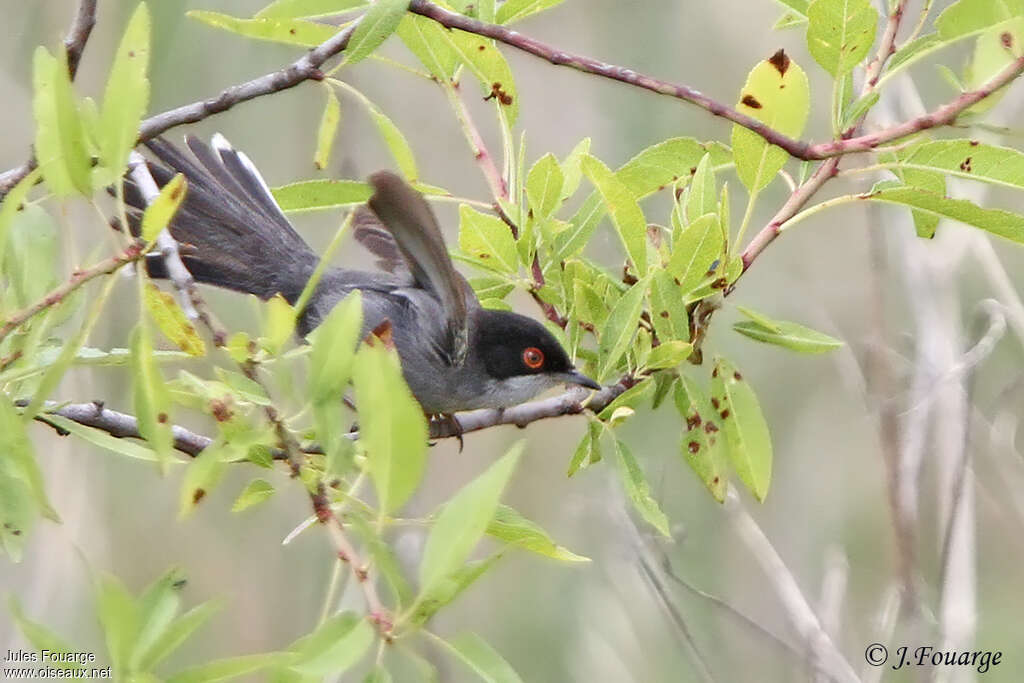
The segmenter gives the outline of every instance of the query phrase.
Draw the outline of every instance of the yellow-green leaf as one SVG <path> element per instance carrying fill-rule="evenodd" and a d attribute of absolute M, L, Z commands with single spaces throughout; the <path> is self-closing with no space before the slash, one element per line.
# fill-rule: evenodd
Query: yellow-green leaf
<path fill-rule="evenodd" d="M 131 339 L 132 363 L 132 385 L 133 403 L 138 422 L 139 432 L 158 455 L 163 467 L 172 459 L 173 438 L 169 416 L 170 398 L 166 383 L 153 357 L 153 344 L 148 327 L 143 323 L 136 327 Z"/>
<path fill-rule="evenodd" d="M 647 273 L 647 224 L 643 213 L 634 195 L 625 184 L 599 160 L 589 155 L 582 160 L 582 168 L 584 173 L 591 181 L 601 196 L 635 272 L 640 278 Z"/>
<path fill-rule="evenodd" d="M 723 231 L 715 214 L 708 214 L 695 219 L 674 241 L 672 253 L 666 269 L 675 279 L 681 291 L 686 294 L 694 290 L 713 274 L 712 270 L 716 262 L 721 262 L 725 245 Z"/>
<path fill-rule="evenodd" d="M 792 322 L 772 320 L 743 307 L 736 307 L 751 320 L 734 323 L 734 330 L 757 341 L 784 347 L 802 353 L 817 354 L 829 352 L 843 346 L 843 342 L 828 335 Z"/>
<path fill-rule="evenodd" d="M 460 209 L 459 248 L 468 256 L 481 265 L 489 269 L 512 274 L 518 270 L 518 261 L 515 242 L 509 227 L 497 217 L 481 213 L 463 204 Z"/>
<path fill-rule="evenodd" d="M 600 334 L 599 349 L 600 362 L 597 381 L 604 383 L 609 378 L 628 348 L 637 331 L 637 327 L 643 308 L 644 298 L 647 288 L 647 280 L 642 280 L 635 284 L 618 300 L 609 313 L 607 321 Z"/>
<path fill-rule="evenodd" d="M 549 153 L 536 162 L 528 173 L 526 184 L 526 190 L 530 208 L 535 215 L 546 218 L 552 214 L 561 203 L 564 176 L 556 158 Z"/>
<path fill-rule="evenodd" d="M 456 30 L 444 31 L 445 39 L 480 82 L 485 97 L 496 101 L 505 111 L 509 125 L 514 125 L 518 117 L 519 109 L 519 97 L 511 69 L 504 57 L 492 40 L 474 34 Z"/>
<path fill-rule="evenodd" d="M 807 42 L 810 53 L 819 64 L 836 79 L 851 72 L 868 54 L 874 42 L 878 21 L 878 13 L 868 0 L 814 0 L 808 7 L 808 19 Z"/>
<path fill-rule="evenodd" d="M 337 134 L 341 116 L 340 105 L 337 97 L 332 88 L 326 88 L 326 101 L 324 110 L 318 130 L 316 152 L 313 160 L 316 168 L 322 170 L 327 167 L 330 158 L 330 154 Z"/>
<path fill-rule="evenodd" d="M 770 433 L 756 396 L 749 384 L 729 361 L 723 358 L 716 358 L 712 376 L 712 407 L 717 413 L 717 422 L 726 436 L 726 449 L 729 460 L 740 479 L 759 501 L 763 501 L 767 494 L 771 477 L 773 452 Z"/>
<path fill-rule="evenodd" d="M 338 208 L 366 203 L 373 191 L 367 183 L 359 181 L 318 179 L 293 183 L 272 189 L 272 194 L 283 211 L 301 211 Z"/>
<path fill-rule="evenodd" d="M 615 444 L 616 463 L 627 495 L 634 507 L 647 522 L 661 533 L 665 537 L 671 538 L 671 534 L 668 519 L 656 501 L 651 494 L 649 485 L 639 464 L 624 442 L 616 439 Z"/>
<path fill-rule="evenodd" d="M 703 390 L 689 377 L 682 375 L 676 384 L 674 398 L 678 412 L 685 422 L 680 448 L 683 458 L 701 480 L 715 499 L 719 502 L 724 502 L 728 483 L 719 414 L 713 410 L 710 400 Z"/>
<path fill-rule="evenodd" d="M 291 18 L 264 18 L 244 19 L 212 11 L 198 10 L 189 10 L 186 15 L 208 25 L 242 36 L 277 43 L 307 47 L 314 47 L 326 41 L 339 31 L 339 27 Z"/>
<path fill-rule="evenodd" d="M 555 543 L 547 532 L 534 522 L 526 518 L 513 508 L 503 505 L 499 505 L 492 520 L 487 526 L 486 533 L 505 543 L 517 546 L 529 551 L 561 561 L 572 562 L 589 562 L 589 558 L 578 555 Z"/>
<path fill-rule="evenodd" d="M 157 286 L 148 282 L 144 291 L 144 299 L 147 310 L 151 317 L 163 334 L 183 351 L 192 356 L 203 356 L 206 352 L 205 344 L 195 328 L 185 315 L 173 296 L 160 290 Z"/>
<path fill-rule="evenodd" d="M 402 375 L 398 357 L 396 353 L 377 344 L 373 346 L 364 346 L 357 355 L 352 371 L 357 405 L 359 409 L 360 444 L 366 449 L 368 468 L 376 490 L 380 508 L 386 514 L 401 507 L 415 491 L 419 484 L 425 467 L 428 431 L 422 408 L 412 395 Z"/>
<path fill-rule="evenodd" d="M 106 85 L 99 122 L 99 132 L 102 162 L 114 174 L 119 175 L 138 139 L 139 125 L 148 105 L 150 87 L 147 76 L 150 48 L 150 18 L 147 6 L 144 2 L 138 5 L 127 26 L 116 54 Z"/>
<path fill-rule="evenodd" d="M 369 56 L 396 30 L 409 5 L 409 0 L 377 0 L 368 10 L 358 24 L 349 42 L 345 52 L 345 63 L 354 64 Z"/>
<path fill-rule="evenodd" d="M 253 18 L 315 18 L 334 15 L 367 5 L 368 0 L 275 0 L 255 14 Z"/>
<path fill-rule="evenodd" d="M 147 207 L 142 218 L 141 232 L 142 238 L 148 242 L 155 240 L 161 231 L 167 227 L 180 205 L 187 191 L 187 185 L 184 175 L 179 173 L 163 186 L 158 196 Z"/>
<path fill-rule="evenodd" d="M 448 30 L 432 20 L 415 14 L 407 14 L 402 18 L 396 33 L 406 46 L 432 75 L 443 83 L 449 82 L 453 79 L 456 68 L 460 64 L 458 54 L 446 39 L 444 33 Z"/>
<path fill-rule="evenodd" d="M 908 187 L 892 187 L 874 191 L 862 196 L 871 200 L 908 206 L 941 218 L 949 218 L 987 231 L 998 236 L 1020 243 L 1024 243 L 1024 215 L 1002 210 L 983 208 L 967 200 L 953 199 L 918 188 Z"/>
<path fill-rule="evenodd" d="M 232 512 L 239 512 L 270 499 L 275 492 L 273 485 L 262 479 L 253 479 L 239 495 L 232 506 Z"/>
<path fill-rule="evenodd" d="M 36 125 L 35 152 L 39 166 L 50 189 L 60 198 L 77 192 L 89 197 L 92 193 L 91 176 L 91 159 L 86 147 L 83 127 L 69 77 L 66 54 L 62 48 L 55 59 L 44 47 L 38 47 L 34 55 L 33 66 L 33 108 Z"/>
<path fill-rule="evenodd" d="M 805 72 L 780 49 L 770 58 L 761 62 L 751 71 L 743 88 L 737 106 L 738 111 L 761 121 L 773 129 L 791 137 L 798 137 L 802 134 L 808 116 L 810 100 L 809 84 Z M 788 155 L 783 149 L 769 144 L 759 135 L 741 126 L 733 125 L 732 144 L 737 173 L 749 192 L 756 194 L 772 180 L 788 159 Z"/>

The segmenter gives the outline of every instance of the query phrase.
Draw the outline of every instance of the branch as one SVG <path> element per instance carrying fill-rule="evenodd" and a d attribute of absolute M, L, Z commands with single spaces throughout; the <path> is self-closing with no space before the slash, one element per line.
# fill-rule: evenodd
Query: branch
<path fill-rule="evenodd" d="M 73 81 L 76 76 L 81 57 L 95 23 L 97 0 L 81 0 L 75 17 L 63 42 L 67 54 L 69 77 Z M 25 164 L 0 175 L 0 200 L 19 182 L 37 167 L 37 162 L 33 154 Z"/>
<path fill-rule="evenodd" d="M 23 310 L 11 314 L 0 328 L 0 341 L 34 315 L 62 301 L 70 294 L 92 279 L 115 272 L 126 264 L 136 261 L 144 257 L 146 252 L 144 246 L 138 242 L 127 247 L 124 251 L 101 262 L 85 270 L 78 270 L 74 272 L 69 280 L 58 286 L 42 298 Z"/>
<path fill-rule="evenodd" d="M 63 42 L 67 53 L 69 75 L 72 80 L 75 78 L 82 54 L 96 21 L 97 0 L 81 0 L 74 20 Z"/>
<path fill-rule="evenodd" d="M 809 155 L 810 147 L 809 143 L 794 139 L 686 85 L 673 83 L 645 75 L 628 68 L 602 62 L 592 58 L 568 52 L 529 37 L 504 26 L 484 22 L 445 9 L 427 0 L 411 0 L 409 11 L 431 19 L 448 28 L 454 28 L 493 39 L 545 60 L 556 66 L 564 66 L 586 73 L 617 81 L 643 89 L 682 100 L 699 107 L 716 116 L 724 118 L 756 133 L 771 143 L 781 147 L 793 156 L 802 159 L 818 158 Z"/>

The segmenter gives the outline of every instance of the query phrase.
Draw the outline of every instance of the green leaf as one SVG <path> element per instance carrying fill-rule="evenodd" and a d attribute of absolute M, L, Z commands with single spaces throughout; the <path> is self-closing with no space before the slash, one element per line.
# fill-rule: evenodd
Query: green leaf
<path fill-rule="evenodd" d="M 38 164 L 49 187 L 59 197 L 66 197 L 77 192 L 85 196 L 92 195 L 91 158 L 86 147 L 84 131 L 69 76 L 66 53 L 61 48 L 58 58 L 54 58 L 46 49 L 40 46 L 36 49 L 33 62 L 33 108 L 36 125 L 35 152 Z"/>
<path fill-rule="evenodd" d="M 711 155 L 706 153 L 697 166 L 691 181 L 685 205 L 687 221 L 691 222 L 704 215 L 717 212 L 718 195 L 716 186 L 714 169 L 711 163 Z"/>
<path fill-rule="evenodd" d="M 736 308 L 751 320 L 734 324 L 734 330 L 756 340 L 784 347 L 798 352 L 813 354 L 824 353 L 843 347 L 843 342 L 828 335 L 792 322 L 771 320 L 758 313 L 742 307 Z"/>
<path fill-rule="evenodd" d="M 441 581 L 464 563 L 494 517 L 501 493 L 509 479 L 522 452 L 524 444 L 520 441 L 510 449 L 508 453 L 489 467 L 486 471 L 464 487 L 449 501 L 445 504 L 427 539 L 419 570 L 421 598 L 428 593 Z"/>
<path fill-rule="evenodd" d="M 157 454 L 151 449 L 141 444 L 121 438 L 115 437 L 104 431 L 82 425 L 59 415 L 46 415 L 46 420 L 57 427 L 101 448 L 128 457 L 146 461 L 159 462 Z"/>
<path fill-rule="evenodd" d="M 958 0 L 941 12 L 935 20 L 935 26 L 940 37 L 946 40 L 963 37 L 981 32 L 1004 21 L 1024 14 L 1024 0 Z"/>
<path fill-rule="evenodd" d="M 59 521 L 59 517 L 53 508 L 46 494 L 44 478 L 39 468 L 32 443 L 28 436 L 24 420 L 16 411 L 4 395 L 0 395 L 0 459 L 0 466 L 4 471 L 4 476 L 18 479 L 30 494 L 38 511 L 53 521 Z M 17 528 L 4 530 L 13 534 Z"/>
<path fill-rule="evenodd" d="M 294 660 L 294 655 L 290 653 L 271 652 L 258 654 L 226 658 L 217 660 L 185 670 L 168 678 L 166 683 L 216 683 L 263 671 L 269 668 L 282 666 Z"/>
<path fill-rule="evenodd" d="M 392 683 L 392 678 L 389 672 L 381 666 L 376 666 L 373 670 L 368 673 L 363 679 L 362 683 Z"/>
<path fill-rule="evenodd" d="M 633 267 L 635 273 L 641 277 L 647 273 L 647 259 L 646 255 L 647 243 L 647 224 L 643 213 L 629 188 L 599 160 L 591 156 L 582 159 L 582 168 L 584 173 L 591 181 L 600 194 Z"/>
<path fill-rule="evenodd" d="M 646 363 L 646 368 L 650 370 L 655 370 L 671 368 L 677 366 L 691 355 L 692 351 L 692 344 L 677 340 L 672 340 L 668 341 L 664 341 L 652 350 L 651 354 Z"/>
<path fill-rule="evenodd" d="M 803 70 L 781 50 L 770 58 L 759 63 L 749 74 L 737 106 L 738 110 L 791 137 L 799 137 L 802 133 L 808 116 L 810 99 L 809 83 Z M 788 155 L 783 149 L 769 144 L 758 134 L 735 124 L 732 131 L 732 143 L 737 173 L 749 192 L 756 194 L 772 180 L 788 159 Z"/>
<path fill-rule="evenodd" d="M 324 110 L 318 130 L 316 151 L 314 158 L 314 164 L 318 170 L 322 170 L 327 167 L 338 130 L 341 115 L 339 101 L 332 88 L 326 88 L 326 101 Z"/>
<path fill-rule="evenodd" d="M 131 339 L 133 380 L 132 385 L 133 405 L 138 421 L 139 432 L 157 454 L 161 463 L 165 465 L 172 459 L 173 439 L 169 417 L 170 397 L 163 377 L 153 358 L 153 350 L 152 341 L 148 327 L 143 323 L 136 327 Z"/>
<path fill-rule="evenodd" d="M 262 479 L 253 479 L 245 488 L 237 498 L 231 508 L 232 512 L 240 512 L 270 499 L 275 492 L 273 485 Z"/>
<path fill-rule="evenodd" d="M 1018 16 L 986 31 L 979 36 L 976 42 L 974 52 L 964 74 L 964 88 L 969 91 L 978 90 L 1008 67 L 1024 54 L 1024 16 Z M 1004 87 L 968 108 L 962 116 L 983 114 L 990 110 L 1000 101 L 1007 90 L 1008 86 Z"/>
<path fill-rule="evenodd" d="M 145 306 L 151 317 L 163 334 L 183 351 L 194 357 L 204 356 L 206 352 L 205 344 L 196 329 L 188 319 L 172 295 L 161 291 L 157 286 L 151 283 L 147 283 L 144 290 L 144 300 Z"/>
<path fill-rule="evenodd" d="M 878 102 L 880 95 L 879 91 L 874 90 L 853 102 L 845 112 L 841 127 L 844 130 L 848 128 L 863 117 Z"/>
<path fill-rule="evenodd" d="M 902 46 L 892 55 L 887 64 L 887 72 L 895 72 L 919 60 L 947 43 L 936 33 L 929 33 L 920 36 Z"/>
<path fill-rule="evenodd" d="M 334 15 L 369 4 L 367 0 L 275 0 L 255 14 L 253 18 L 315 18 Z"/>
<path fill-rule="evenodd" d="M 775 0 L 780 4 L 802 17 L 806 17 L 808 13 L 809 9 L 810 0 Z"/>
<path fill-rule="evenodd" d="M 185 581 L 183 574 L 177 569 L 172 569 L 154 582 L 138 600 L 139 630 L 131 653 L 129 665 L 132 671 L 147 671 L 140 666 L 143 659 L 151 649 L 161 641 L 174 621 L 180 606 L 180 593 Z"/>
<path fill-rule="evenodd" d="M 786 12 L 780 17 L 772 27 L 773 30 L 783 30 L 791 28 L 801 27 L 807 24 L 808 21 L 806 16 L 791 12 Z"/>
<path fill-rule="evenodd" d="M 378 345 L 363 347 L 357 355 L 353 371 L 356 400 L 359 411 L 360 434 L 359 441 L 367 451 L 368 469 L 375 486 L 381 511 L 386 514 L 400 508 L 418 487 L 425 467 L 428 431 L 422 408 L 413 396 L 402 376 L 397 354 Z"/>
<path fill-rule="evenodd" d="M 420 626 L 426 623 L 441 609 L 451 603 L 488 571 L 501 559 L 504 551 L 500 551 L 483 560 L 468 562 L 435 583 L 432 588 L 421 595 L 416 604 L 410 620 L 413 625 Z"/>
<path fill-rule="evenodd" d="M 130 19 L 118 48 L 107 82 L 99 122 L 100 154 L 103 164 L 115 174 L 119 175 L 138 139 L 139 125 L 148 105 L 150 87 L 147 75 L 150 51 L 150 16 L 146 3 L 141 1 Z"/>
<path fill-rule="evenodd" d="M 334 617 L 325 622 L 314 631 L 298 650 L 300 659 L 289 668 L 305 675 L 321 677 L 346 671 L 359 661 L 368 650 L 374 639 L 374 632 L 369 622 L 350 612 Z"/>
<path fill-rule="evenodd" d="M 877 190 L 861 196 L 865 199 L 908 206 L 937 217 L 955 220 L 1018 243 L 1024 243 L 1024 216 L 1003 210 L 982 208 L 967 200 L 953 199 L 918 188 L 908 187 L 892 187 Z"/>
<path fill-rule="evenodd" d="M 80 652 L 81 649 L 70 644 L 62 637 L 47 627 L 26 617 L 16 596 L 10 595 L 8 602 L 9 612 L 22 635 L 32 646 L 37 652 L 45 650 L 57 653 L 65 653 Z M 53 661 L 46 664 L 59 669 L 82 669 L 83 665 L 73 662 L 67 662 Z"/>
<path fill-rule="evenodd" d="M 589 156 L 591 144 L 591 138 L 583 138 L 571 151 L 566 157 L 560 166 L 563 176 L 562 199 L 567 199 L 573 195 L 578 188 L 583 176 L 581 165 L 583 158 Z"/>
<path fill-rule="evenodd" d="M 461 205 L 459 212 L 460 216 L 459 245 L 460 249 L 475 262 L 489 269 L 507 273 L 515 273 L 518 269 L 518 260 L 515 241 L 508 226 L 498 217 L 481 213 L 465 205 Z"/>
<path fill-rule="evenodd" d="M 743 482 L 759 501 L 763 501 L 767 494 L 771 478 L 772 458 L 772 446 L 769 430 L 755 394 L 750 386 L 731 363 L 723 358 L 716 358 L 712 376 L 712 406 L 718 413 L 722 430 L 725 434 L 728 456 L 733 468 Z"/>
<path fill-rule="evenodd" d="M 187 466 L 183 479 L 179 499 L 179 518 L 183 518 L 190 514 L 198 505 L 219 483 L 225 473 L 227 466 L 225 459 L 225 453 L 231 452 L 222 441 L 216 441 L 198 454 Z"/>
<path fill-rule="evenodd" d="M 807 15 L 809 22 L 807 34 L 807 42 L 810 53 L 817 62 L 836 79 L 849 73 L 866 57 L 874 43 L 878 22 L 878 13 L 868 0 L 815 0 L 809 4 Z"/>
<path fill-rule="evenodd" d="M 600 445 L 599 439 L 603 428 L 599 422 L 592 420 L 588 423 L 588 428 L 578 445 L 568 467 L 567 476 L 572 477 L 576 472 L 601 460 Z"/>
<path fill-rule="evenodd" d="M 709 214 L 694 220 L 679 236 L 674 242 L 672 254 L 666 269 L 675 279 L 681 291 L 686 294 L 693 291 L 712 275 L 712 267 L 722 259 L 725 246 L 723 231 L 719 223 L 717 215 Z"/>
<path fill-rule="evenodd" d="M 331 38 L 339 29 L 338 27 L 297 19 L 263 17 L 265 18 L 243 19 L 216 12 L 201 10 L 191 10 L 186 12 L 186 16 L 200 21 L 205 24 L 247 37 L 270 42 L 307 47 L 314 47 Z"/>
<path fill-rule="evenodd" d="M 685 292 L 680 286 L 676 285 L 670 273 L 666 270 L 659 270 L 654 273 L 651 281 L 650 296 L 651 320 L 660 340 L 664 343 L 673 340 L 690 341 L 689 316 L 686 309 Z"/>
<path fill-rule="evenodd" d="M 485 97 L 496 101 L 505 113 L 510 127 L 517 121 L 519 110 L 519 97 L 511 69 L 504 57 L 492 40 L 470 33 L 458 30 L 448 30 L 443 33 L 444 38 L 479 81 Z"/>
<path fill-rule="evenodd" d="M 279 293 L 267 300 L 263 334 L 261 338 L 262 346 L 273 355 L 278 355 L 294 332 L 296 321 L 296 312 L 293 306 Z"/>
<path fill-rule="evenodd" d="M 708 397 L 693 380 L 681 374 L 676 384 L 674 397 L 677 410 L 685 422 L 680 448 L 683 458 L 718 502 L 724 502 L 728 484 L 724 456 L 722 449 L 722 435 L 719 429 L 720 417 L 713 409 Z"/>
<path fill-rule="evenodd" d="M 711 155 L 710 161 L 713 167 L 723 166 L 733 162 L 728 148 L 717 142 L 702 143 L 693 138 L 683 137 L 665 140 L 643 150 L 628 161 L 616 172 L 616 178 L 626 185 L 635 198 L 641 199 L 677 181 L 681 178 L 696 173 L 697 167 L 706 153 Z"/>
<path fill-rule="evenodd" d="M 485 641 L 473 632 L 464 632 L 447 641 L 437 640 L 445 645 L 465 664 L 471 669 L 484 681 L 488 683 L 522 683 L 522 680 L 507 661 Z"/>
<path fill-rule="evenodd" d="M 644 298 L 647 288 L 647 280 L 642 280 L 635 284 L 618 300 L 609 313 L 608 319 L 600 334 L 599 351 L 600 360 L 597 381 L 602 383 L 606 382 L 627 350 L 637 330 L 637 326 L 643 309 Z"/>
<path fill-rule="evenodd" d="M 397 28 L 409 5 L 409 0 L 377 0 L 364 15 L 357 26 L 349 42 L 345 52 L 345 63 L 354 64 L 366 58 L 378 48 Z"/>
<path fill-rule="evenodd" d="M 272 194 L 283 211 L 301 211 L 321 209 L 331 209 L 362 204 L 368 200 L 373 192 L 367 183 L 359 181 L 318 179 L 293 183 L 272 189 Z"/>
<path fill-rule="evenodd" d="M 129 661 L 137 636 L 139 627 L 139 607 L 124 585 L 117 577 L 108 574 L 104 574 L 99 577 L 96 591 L 97 615 L 103 628 L 107 649 L 116 679 L 121 679 L 130 672 Z"/>
<path fill-rule="evenodd" d="M 161 189 L 159 195 L 147 206 L 142 219 L 141 236 L 145 241 L 150 242 L 156 239 L 160 232 L 168 226 L 178 209 L 187 191 L 187 184 L 183 174 L 178 173 L 166 184 Z"/>
<path fill-rule="evenodd" d="M 460 62 L 458 54 L 445 38 L 446 29 L 431 19 L 410 13 L 403 16 L 396 33 L 406 46 L 427 70 L 442 83 L 447 83 L 453 80 L 456 69 Z"/>
<path fill-rule="evenodd" d="M 355 290 L 336 305 L 317 329 L 311 336 L 312 350 L 310 357 L 310 397 L 314 403 L 341 402 L 346 384 L 348 383 L 363 323 L 362 296 L 360 290 Z"/>
<path fill-rule="evenodd" d="M 206 602 L 190 610 L 174 621 L 148 649 L 141 654 L 139 661 L 139 669 L 143 671 L 150 671 L 182 645 L 192 634 L 206 623 L 220 607 L 216 602 Z"/>
<path fill-rule="evenodd" d="M 23 421 L 5 395 L 0 394 L 0 545 L 13 561 L 20 561 L 25 540 L 40 512 L 54 519 L 57 517 L 46 497 L 42 474 L 38 467 L 32 445 L 27 435 Z"/>
<path fill-rule="evenodd" d="M 10 190 L 0 203 L 0 263 L 3 267 L 6 278 L 10 282 L 12 274 L 20 272 L 15 266 L 22 264 L 24 260 L 16 257 L 14 264 L 8 264 L 6 260 L 7 247 L 11 230 L 14 225 L 23 220 L 25 213 L 25 208 L 23 204 L 29 193 L 39 179 L 40 174 L 38 169 L 28 174 Z M 42 214 L 43 221 L 49 222 L 49 215 L 37 207 L 33 207 Z M 49 289 L 50 282 L 48 277 L 48 281 L 44 283 L 45 291 Z M 38 278 L 39 273 L 32 273 L 32 281 Z M 51 237 L 49 241 L 53 241 L 54 229 L 49 230 Z M 28 234 L 35 235 L 37 231 L 32 229 Z M 23 292 L 27 283 L 23 281 L 22 286 Z M 29 255 L 35 251 L 30 249 Z M 22 302 L 28 304 L 32 300 Z"/>
<path fill-rule="evenodd" d="M 591 559 L 578 555 L 555 543 L 547 532 L 535 523 L 524 517 L 517 510 L 505 505 L 499 505 L 492 520 L 487 526 L 486 533 L 507 544 L 517 546 L 534 553 L 565 562 L 587 562 Z"/>
<path fill-rule="evenodd" d="M 557 160 L 554 155 L 549 153 L 536 162 L 528 173 L 526 184 L 526 190 L 530 208 L 534 214 L 545 218 L 551 215 L 560 206 L 562 199 L 562 190 L 565 178 Z"/>
<path fill-rule="evenodd" d="M 401 172 L 410 183 L 415 183 L 418 179 L 418 170 L 412 150 L 407 140 L 398 127 L 370 100 L 361 92 L 347 83 L 340 81 L 335 81 L 342 87 L 356 97 L 367 110 Z"/>
<path fill-rule="evenodd" d="M 616 462 L 622 482 L 628 497 L 639 514 L 665 537 L 671 538 L 669 523 L 667 518 L 655 499 L 651 495 L 649 486 L 643 473 L 642 469 L 624 442 L 616 439 L 615 446 Z"/>
<path fill-rule="evenodd" d="M 511 23 L 559 5 L 564 0 L 509 0 L 501 4 L 497 12 L 496 23 L 501 24 Z"/>

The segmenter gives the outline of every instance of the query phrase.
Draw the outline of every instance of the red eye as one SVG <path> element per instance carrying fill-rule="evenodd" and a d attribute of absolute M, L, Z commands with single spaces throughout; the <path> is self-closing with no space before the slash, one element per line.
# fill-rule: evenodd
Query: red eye
<path fill-rule="evenodd" d="M 542 351 L 535 347 L 530 347 L 525 349 L 522 356 L 524 364 L 529 368 L 534 369 L 538 369 L 542 367 L 544 363 L 544 355 Z"/>

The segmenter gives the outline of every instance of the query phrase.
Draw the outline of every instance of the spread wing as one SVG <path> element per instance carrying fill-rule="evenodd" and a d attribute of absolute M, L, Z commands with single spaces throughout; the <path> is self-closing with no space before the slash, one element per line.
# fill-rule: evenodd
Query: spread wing
<path fill-rule="evenodd" d="M 464 281 L 455 270 L 444 243 L 443 237 L 433 213 L 422 196 L 395 174 L 388 172 L 377 172 L 368 179 L 375 192 L 367 203 L 392 236 L 417 286 L 427 291 L 439 301 L 446 317 L 448 334 L 446 351 L 452 364 L 459 365 L 465 359 L 468 343 L 467 318 L 467 296 L 472 297 L 471 290 L 463 286 Z"/>

